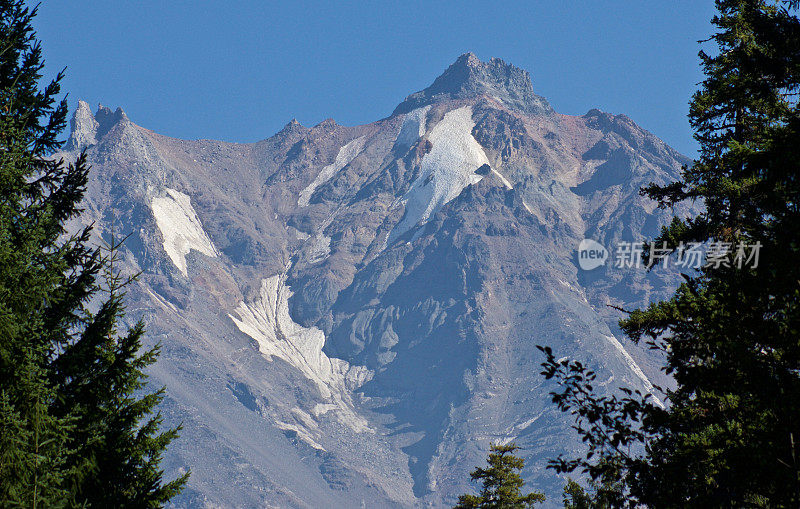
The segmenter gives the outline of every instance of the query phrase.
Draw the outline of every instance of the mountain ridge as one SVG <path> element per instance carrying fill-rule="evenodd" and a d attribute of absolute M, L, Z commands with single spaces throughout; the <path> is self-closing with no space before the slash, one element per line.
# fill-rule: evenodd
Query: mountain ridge
<path fill-rule="evenodd" d="M 511 108 L 531 115 L 552 114 L 553 110 L 545 99 L 534 93 L 530 75 L 527 71 L 506 63 L 498 58 L 493 58 L 488 62 L 482 62 L 472 52 L 463 54 L 426 88 L 409 96 L 397 106 L 392 115 L 407 113 L 411 110 L 438 102 L 456 99 L 470 99 L 482 96 L 490 97 L 499 101 Z"/>
<path fill-rule="evenodd" d="M 123 271 L 143 274 L 129 292 L 130 319 L 145 318 L 151 341 L 164 344 L 162 358 L 151 372 L 154 383 L 168 386 L 163 412 L 168 423 L 187 423 L 165 461 L 167 473 L 191 467 L 194 473 L 178 506 L 318 506 L 447 506 L 470 488 L 468 471 L 483 462 L 489 442 L 518 441 L 528 462 L 523 477 L 557 502 L 563 480 L 544 468 L 546 458 L 581 450 L 565 419 L 548 400 L 549 384 L 539 376 L 537 344 L 549 344 L 596 367 L 599 381 L 649 390 L 645 378 L 663 384 L 650 353 L 633 345 L 617 346 L 617 317 L 608 304 L 634 308 L 667 294 L 679 276 L 657 269 L 648 273 L 605 266 L 590 273 L 580 272 L 573 256 L 579 240 L 589 236 L 608 246 L 653 234 L 671 216 L 638 195 L 643 184 L 673 180 L 687 159 L 625 117 L 592 110 L 583 116 L 561 116 L 536 100 L 527 73 L 497 59 L 485 63 L 466 53 L 431 85 L 385 119 L 354 127 L 324 121 L 310 128 L 293 121 L 266 140 L 244 144 L 170 138 L 137 126 L 124 114 L 102 108 L 101 122 L 86 103 L 79 103 L 68 145 L 70 156 L 85 148 L 92 165 L 84 221 L 96 221 L 98 237 L 131 234 L 121 255 Z"/>

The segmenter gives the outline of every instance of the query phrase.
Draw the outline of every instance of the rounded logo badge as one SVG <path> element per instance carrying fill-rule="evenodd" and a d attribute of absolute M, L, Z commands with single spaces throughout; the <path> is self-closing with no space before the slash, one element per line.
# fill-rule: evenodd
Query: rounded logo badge
<path fill-rule="evenodd" d="M 582 270 L 589 271 L 595 269 L 600 266 L 605 264 L 608 258 L 608 252 L 603 245 L 592 239 L 583 239 L 578 246 L 578 262 L 579 266 Z"/>

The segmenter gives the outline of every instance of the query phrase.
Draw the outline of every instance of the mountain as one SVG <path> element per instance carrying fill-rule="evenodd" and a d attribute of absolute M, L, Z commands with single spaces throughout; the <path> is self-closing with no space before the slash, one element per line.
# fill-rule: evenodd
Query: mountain
<path fill-rule="evenodd" d="M 579 270 L 575 248 L 587 237 L 609 247 L 653 235 L 671 216 L 637 193 L 642 185 L 672 181 L 689 160 L 626 117 L 593 110 L 582 116 L 560 115 L 534 91 L 529 73 L 495 58 L 487 63 L 468 53 L 458 58 L 431 86 L 406 98 L 388 118 L 361 126 L 341 126 L 331 119 L 309 128 L 293 121 L 272 137 L 250 144 L 168 138 L 133 123 L 122 110 L 78 104 L 64 158 L 86 149 L 92 168 L 82 223 L 95 223 L 97 240 L 129 235 L 122 253 L 121 271 L 142 274 L 128 293 L 128 320 L 145 319 L 149 341 L 163 344 L 163 355 L 151 371 L 152 386 L 168 386 L 162 410 L 168 423 L 185 426 L 165 460 L 166 476 L 192 468 L 188 489 L 174 502 L 180 507 L 445 507 L 470 488 L 468 472 L 484 461 L 490 442 L 516 441 L 527 464 L 523 474 L 530 487 L 546 490 L 551 504 L 558 504 L 564 480 L 545 468 L 547 458 L 581 451 L 570 423 L 548 400 L 553 387 L 540 376 L 537 344 L 551 345 L 560 355 L 580 358 L 598 370 L 602 387 L 625 385 L 644 391 L 666 382 L 649 351 L 619 340 L 618 311 L 608 305 L 632 308 L 670 294 L 678 278 L 673 271 L 615 268 L 611 262 L 593 271 Z"/>

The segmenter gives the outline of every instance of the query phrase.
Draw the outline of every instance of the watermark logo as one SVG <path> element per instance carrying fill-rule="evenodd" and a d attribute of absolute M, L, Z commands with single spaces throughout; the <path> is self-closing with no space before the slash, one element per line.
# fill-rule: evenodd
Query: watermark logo
<path fill-rule="evenodd" d="M 680 269 L 692 269 L 730 267 L 742 268 L 749 267 L 754 269 L 758 267 L 762 244 L 758 242 L 751 244 L 742 242 L 736 243 L 712 241 L 706 243 L 692 242 L 686 243 L 682 242 L 674 248 L 669 248 L 665 242 L 660 245 L 653 243 L 647 245 L 642 242 L 620 241 L 613 247 L 613 268 L 619 269 L 642 268 L 650 269 L 657 265 L 667 268 L 671 266 Z M 591 271 L 609 261 L 609 253 L 603 245 L 592 239 L 585 239 L 580 242 L 578 249 L 578 264 L 582 270 Z M 643 254 L 647 249 L 647 263 L 643 263 Z"/>
<path fill-rule="evenodd" d="M 583 239 L 580 243 L 578 249 L 578 262 L 581 269 L 587 271 L 595 269 L 605 264 L 608 259 L 608 252 L 604 246 L 592 239 Z"/>

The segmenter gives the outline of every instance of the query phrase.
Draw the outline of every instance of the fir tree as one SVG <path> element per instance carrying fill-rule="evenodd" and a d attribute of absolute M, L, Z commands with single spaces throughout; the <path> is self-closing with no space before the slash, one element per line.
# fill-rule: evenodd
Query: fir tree
<path fill-rule="evenodd" d="M 29 9 L 23 1 L 0 0 L 0 504 L 4 507 L 116 506 L 159 507 L 180 489 L 186 477 L 164 484 L 158 466 L 162 453 L 178 430 L 159 431 L 161 417 L 153 412 L 164 391 L 138 396 L 144 381 L 143 369 L 155 360 L 158 349 L 140 353 L 142 324 L 121 335 L 116 327 L 124 312 L 118 278 L 112 268 L 113 254 L 106 256 L 89 244 L 90 228 L 69 236 L 63 225 L 78 215 L 89 171 L 83 154 L 72 164 L 47 157 L 60 147 L 58 136 L 65 126 L 66 101 L 56 102 L 62 73 L 40 90 L 43 65 L 40 45 L 31 26 L 37 9 Z M 102 300 L 101 286 L 104 269 L 109 293 L 96 312 L 89 311 L 88 302 Z"/>
<path fill-rule="evenodd" d="M 522 496 L 521 490 L 524 486 L 524 482 L 518 472 L 524 467 L 524 460 L 513 455 L 518 448 L 514 443 L 505 445 L 491 445 L 491 451 L 488 458 L 488 468 L 478 468 L 471 473 L 472 481 L 481 481 L 482 487 L 479 495 L 463 495 L 459 497 L 459 502 L 455 509 L 480 508 L 509 509 L 521 509 L 533 507 L 536 503 L 545 501 L 545 496 L 537 491 Z"/>
<path fill-rule="evenodd" d="M 580 484 L 569 478 L 568 481 L 563 490 L 563 500 L 565 509 L 593 509 L 593 502 L 592 498 Z"/>
<path fill-rule="evenodd" d="M 706 211 L 695 217 L 675 219 L 652 243 L 676 252 L 689 242 L 704 242 L 726 256 L 695 274 L 688 274 L 672 299 L 632 312 L 620 325 L 633 341 L 644 341 L 665 354 L 665 371 L 674 377 L 676 388 L 665 392 L 669 407 L 662 409 L 648 396 L 624 389 L 621 395 L 601 396 L 592 389 L 595 373 L 577 361 L 557 361 L 551 349 L 545 347 L 544 376 L 557 379 L 561 387 L 552 397 L 561 410 L 575 414 L 578 431 L 590 448 L 586 458 L 558 459 L 550 465 L 561 471 L 585 470 L 595 479 L 615 479 L 623 484 L 628 501 L 616 505 L 663 507 L 800 507 L 800 241 L 800 157 L 800 111 L 797 100 L 800 83 L 800 23 L 793 13 L 797 2 L 771 2 L 764 0 L 718 0 L 714 24 L 718 30 L 711 38 L 718 50 L 712 54 L 700 53 L 706 79 L 691 101 L 690 120 L 701 146 L 699 159 L 683 171 L 681 181 L 665 187 L 651 185 L 642 192 L 666 208 L 685 200 L 700 200 Z M 755 248 L 761 253 L 757 264 L 751 256 Z"/>
<path fill-rule="evenodd" d="M 75 436 L 78 449 L 74 456 L 80 462 L 92 457 L 87 473 L 76 487 L 78 497 L 97 507 L 116 506 L 159 507 L 178 493 L 188 478 L 189 473 L 167 483 L 163 483 L 163 472 L 159 466 L 165 448 L 178 434 L 180 427 L 159 432 L 163 417 L 154 408 L 163 400 L 164 388 L 152 393 L 140 395 L 145 386 L 144 368 L 156 361 L 161 346 L 142 351 L 143 322 L 139 321 L 124 334 L 118 332 L 118 323 L 124 316 L 124 287 L 135 280 L 135 276 L 124 280 L 114 269 L 118 251 L 125 239 L 118 242 L 112 235 L 103 258 L 102 291 L 108 296 L 95 313 L 88 313 L 79 340 L 66 349 L 53 365 L 61 390 L 63 413 L 78 407 Z"/>
<path fill-rule="evenodd" d="M 611 476 L 606 476 L 607 480 L 603 482 L 598 482 L 594 480 L 589 480 L 589 491 L 575 481 L 569 478 L 563 490 L 563 500 L 565 509 L 609 509 L 613 507 L 617 507 L 624 504 L 622 487 L 618 481 L 610 479 Z"/>

